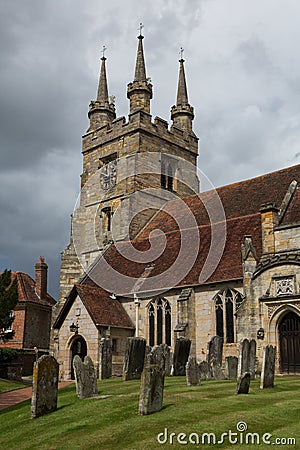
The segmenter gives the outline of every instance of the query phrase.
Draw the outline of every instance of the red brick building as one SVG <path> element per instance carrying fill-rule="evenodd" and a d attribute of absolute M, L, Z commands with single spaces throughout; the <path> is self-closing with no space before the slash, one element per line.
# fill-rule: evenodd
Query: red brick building
<path fill-rule="evenodd" d="M 12 339 L 5 342 L 0 342 L 0 347 L 13 348 L 32 351 L 36 346 L 41 352 L 48 351 L 50 342 L 50 334 L 52 307 L 57 303 L 47 292 L 47 273 L 48 267 L 44 260 L 41 256 L 35 267 L 35 281 L 27 274 L 20 272 L 12 272 L 12 279 L 17 279 L 18 287 L 18 302 L 13 312 L 14 316 L 14 320 L 12 324 L 12 328 L 14 335 Z"/>

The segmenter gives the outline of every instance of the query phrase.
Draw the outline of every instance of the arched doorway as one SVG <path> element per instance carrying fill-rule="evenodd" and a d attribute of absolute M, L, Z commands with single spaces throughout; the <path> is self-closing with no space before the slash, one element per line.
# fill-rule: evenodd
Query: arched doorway
<path fill-rule="evenodd" d="M 83 360 L 85 359 L 84 358 L 87 354 L 87 347 L 85 339 L 81 336 L 77 336 L 74 340 L 71 346 L 71 379 L 74 380 L 75 378 L 73 366 L 73 360 L 75 356 L 76 355 L 77 355 Z"/>
<path fill-rule="evenodd" d="M 279 334 L 280 356 L 280 369 L 282 373 L 300 373 L 300 318 L 297 314 L 293 312 L 288 312 L 282 319 L 280 323 L 278 328 Z"/>

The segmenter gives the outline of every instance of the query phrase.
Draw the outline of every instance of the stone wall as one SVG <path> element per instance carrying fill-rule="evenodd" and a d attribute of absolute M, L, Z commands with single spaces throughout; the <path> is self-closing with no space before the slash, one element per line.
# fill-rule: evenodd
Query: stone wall
<path fill-rule="evenodd" d="M 287 251 L 296 250 L 300 248 L 300 227 L 298 226 L 296 227 L 292 227 L 279 229 L 275 230 L 275 247 L 277 252 L 282 251 Z"/>
<path fill-rule="evenodd" d="M 241 308 L 239 312 L 238 329 L 238 340 L 246 338 L 253 339 L 257 339 L 257 332 L 261 327 L 264 331 L 264 340 L 257 340 L 258 371 L 260 371 L 263 354 L 263 349 L 265 345 L 271 345 L 276 346 L 276 372 L 279 373 L 279 367 L 280 349 L 279 342 L 278 325 L 281 319 L 287 311 L 294 311 L 300 313 L 300 293 L 299 289 L 300 281 L 300 266 L 291 264 L 284 264 L 262 271 L 256 276 L 250 279 L 246 290 L 246 297 L 245 308 Z M 277 282 L 284 279 L 290 279 L 295 293 L 289 295 L 277 295 Z"/>
<path fill-rule="evenodd" d="M 70 379 L 71 375 L 71 349 L 72 345 L 78 336 L 82 336 L 87 345 L 87 353 L 92 359 L 95 365 L 98 366 L 99 362 L 99 353 L 98 349 L 99 333 L 97 329 L 80 298 L 77 296 L 62 325 L 59 332 L 59 341 L 57 342 L 56 353 L 56 357 L 60 365 L 60 379 Z M 73 322 L 78 324 L 79 328 L 77 334 L 71 332 L 69 327 Z M 80 315 L 78 315 L 79 309 L 80 311 Z"/>
<path fill-rule="evenodd" d="M 58 338 L 54 351 L 57 359 L 60 364 L 60 379 L 70 379 L 71 375 L 71 349 L 74 342 L 81 335 L 87 344 L 87 354 L 92 360 L 94 364 L 97 376 L 99 376 L 99 346 L 101 337 L 110 337 L 113 343 L 115 339 L 113 352 L 112 369 L 113 375 L 121 375 L 126 344 L 127 337 L 132 336 L 134 331 L 130 329 L 126 329 L 109 327 L 96 327 L 79 296 L 77 296 L 64 321 L 59 331 Z M 79 327 L 78 334 L 72 333 L 69 328 L 74 321 Z"/>

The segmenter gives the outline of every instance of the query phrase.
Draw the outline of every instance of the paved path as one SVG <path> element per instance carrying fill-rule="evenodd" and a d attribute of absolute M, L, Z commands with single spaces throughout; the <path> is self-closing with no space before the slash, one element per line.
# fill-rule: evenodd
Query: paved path
<path fill-rule="evenodd" d="M 27 387 L 13 390 L 0 393 L 0 410 L 4 409 L 10 406 L 17 404 L 26 400 L 30 399 L 32 395 L 32 388 L 33 387 L 29 386 Z M 68 381 L 64 381 L 66 382 L 59 382 L 58 389 L 62 388 L 74 382 Z"/>

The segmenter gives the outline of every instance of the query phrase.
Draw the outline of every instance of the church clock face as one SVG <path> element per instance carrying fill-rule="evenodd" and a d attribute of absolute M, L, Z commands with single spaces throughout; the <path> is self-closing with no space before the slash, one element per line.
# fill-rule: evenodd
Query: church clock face
<path fill-rule="evenodd" d="M 112 161 L 108 163 L 101 169 L 100 174 L 100 184 L 102 188 L 102 189 L 107 190 L 115 186 L 116 185 L 117 173 L 117 165 L 116 161 Z"/>

